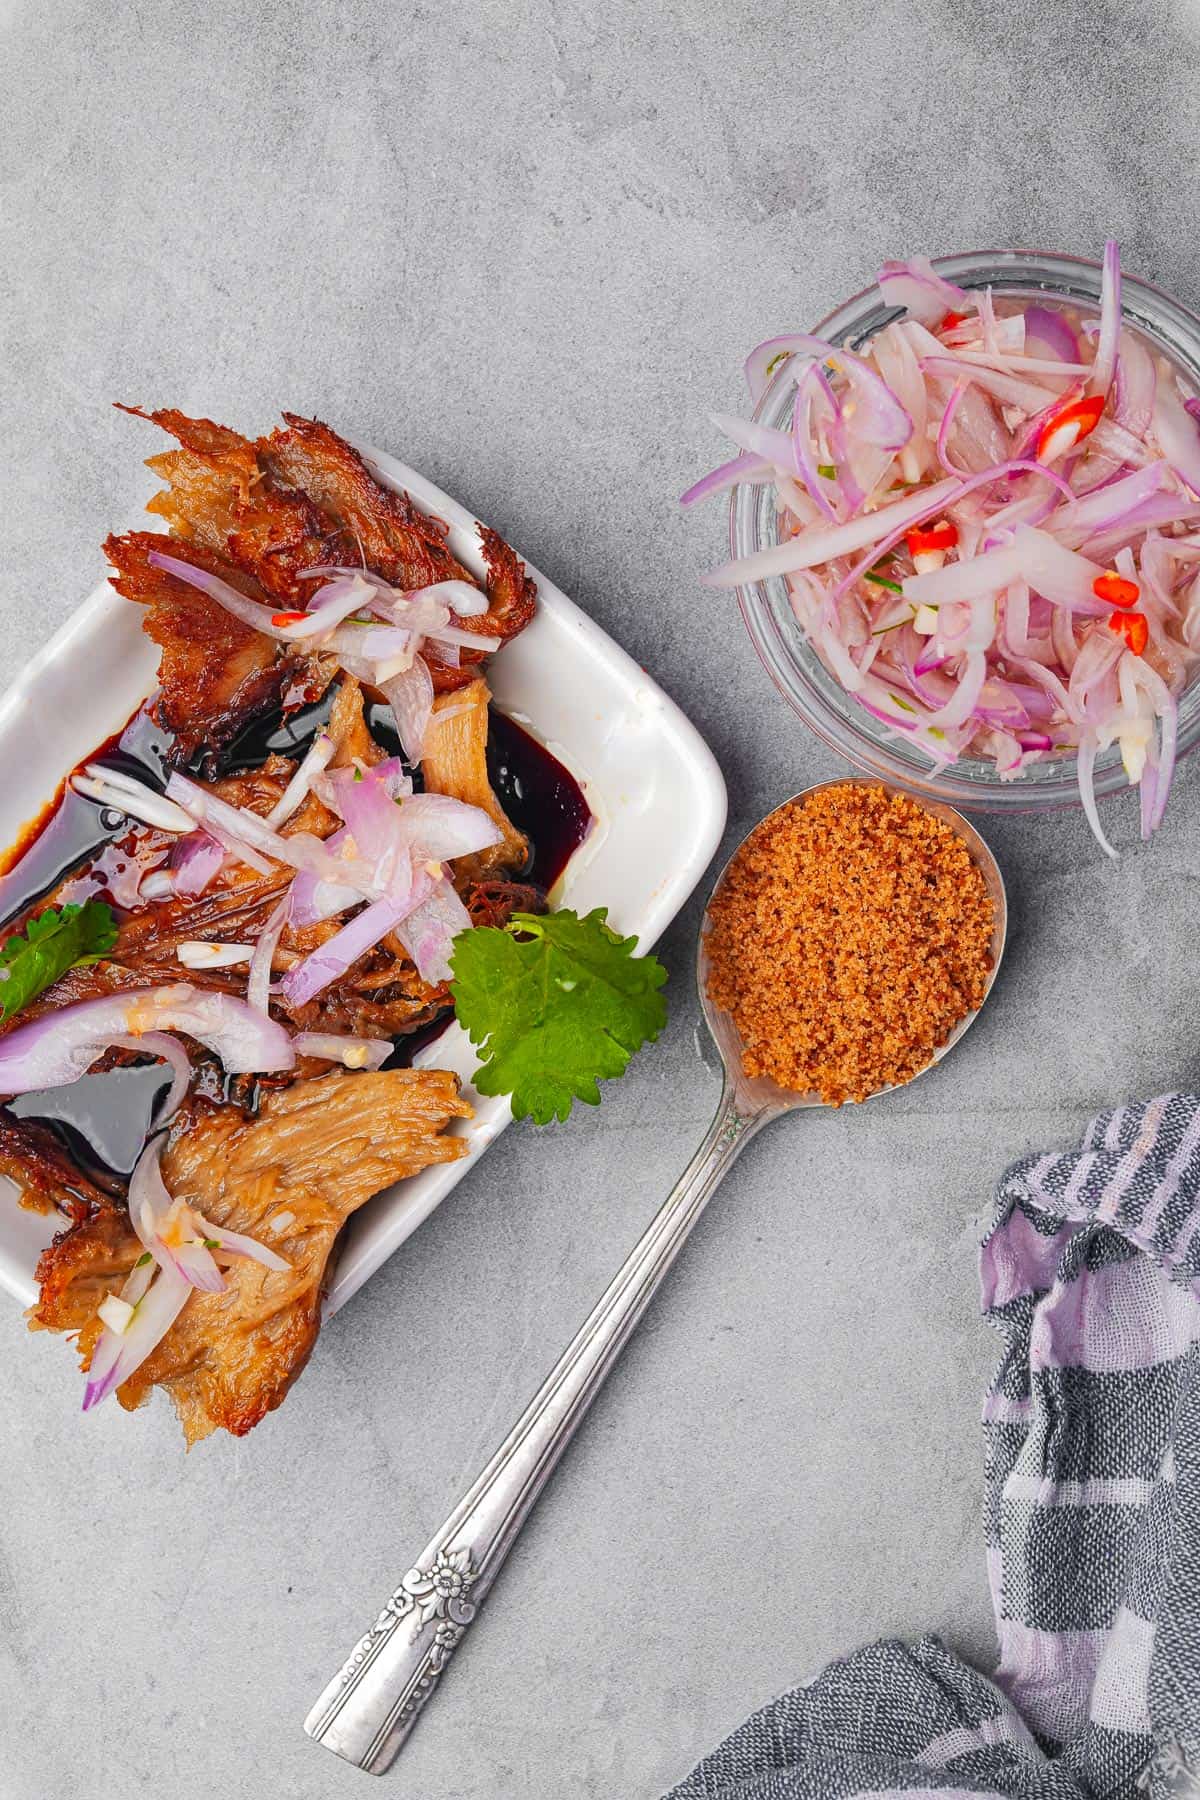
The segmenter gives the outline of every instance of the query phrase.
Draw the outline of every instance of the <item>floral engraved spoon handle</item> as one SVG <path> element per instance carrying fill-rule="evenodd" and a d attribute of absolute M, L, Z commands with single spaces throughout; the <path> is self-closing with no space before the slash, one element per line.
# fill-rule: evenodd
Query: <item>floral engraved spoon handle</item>
<path fill-rule="evenodd" d="M 727 1082 L 716 1117 L 694 1159 L 644 1235 L 503 1443 L 391 1597 L 304 1722 L 309 1735 L 348 1761 L 372 1773 L 382 1773 L 396 1755 L 477 1609 L 554 1467 L 724 1173 L 759 1126 L 785 1108 L 771 1103 L 748 1110 L 733 1081 Z"/>

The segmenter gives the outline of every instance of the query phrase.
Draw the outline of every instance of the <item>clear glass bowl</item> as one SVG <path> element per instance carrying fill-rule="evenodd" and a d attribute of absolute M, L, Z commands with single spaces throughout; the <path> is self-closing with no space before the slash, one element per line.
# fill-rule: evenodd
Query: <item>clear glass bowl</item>
<path fill-rule="evenodd" d="M 738 589 L 739 604 L 752 640 L 774 683 L 806 724 L 826 743 L 860 769 L 959 807 L 1001 811 L 1042 810 L 1080 804 L 1073 755 L 1063 754 L 1031 765 L 1019 775 L 1002 781 L 991 762 L 969 757 L 936 771 L 925 756 L 863 710 L 824 667 L 792 613 L 786 581 L 776 577 Z M 1101 276 L 1100 264 L 1051 252 L 1002 250 L 969 252 L 934 260 L 942 276 L 966 289 L 992 286 L 997 295 L 1050 295 L 1068 302 L 1098 307 Z M 1123 316 L 1200 391 L 1200 318 L 1150 284 L 1126 274 L 1122 286 Z M 732 494 L 730 521 L 732 555 L 739 559 L 780 541 L 774 487 L 739 485 Z M 884 304 L 875 285 L 850 299 L 814 328 L 822 338 L 856 348 L 900 313 Z M 753 417 L 771 427 L 788 428 L 794 384 L 785 362 L 769 384 Z M 1193 681 L 1179 702 L 1178 756 L 1186 755 L 1200 739 L 1200 682 Z M 1094 787 L 1098 795 L 1112 794 L 1128 785 L 1118 748 L 1114 746 L 1097 758 Z"/>

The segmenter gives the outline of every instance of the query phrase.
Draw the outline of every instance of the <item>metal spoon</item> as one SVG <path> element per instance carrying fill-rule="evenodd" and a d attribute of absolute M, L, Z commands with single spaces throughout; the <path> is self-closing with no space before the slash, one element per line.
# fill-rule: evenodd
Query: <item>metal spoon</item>
<path fill-rule="evenodd" d="M 724 1086 L 716 1116 L 694 1158 L 642 1238 L 495 1454 L 403 1580 L 305 1720 L 306 1733 L 351 1763 L 378 1775 L 392 1762 L 490 1587 L 528 1514 L 603 1382 L 711 1196 L 739 1153 L 763 1125 L 786 1112 L 823 1104 L 817 1096 L 785 1090 L 767 1078 L 748 1079 L 742 1068 L 740 1043 L 731 1018 L 714 1007 L 708 995 L 705 934 L 701 930 L 697 974 L 701 1006 L 724 1065 Z M 965 843 L 984 878 L 995 911 L 989 994 L 1005 947 L 1007 916 L 1004 883 L 991 851 L 970 824 L 951 807 L 925 801 L 927 809 L 951 825 Z M 965 1017 L 928 1065 L 940 1061 L 961 1038 L 977 1013 Z M 855 779 L 844 778 L 815 785 L 783 804 Z M 714 887 L 714 897 L 729 871 L 731 856 Z"/>

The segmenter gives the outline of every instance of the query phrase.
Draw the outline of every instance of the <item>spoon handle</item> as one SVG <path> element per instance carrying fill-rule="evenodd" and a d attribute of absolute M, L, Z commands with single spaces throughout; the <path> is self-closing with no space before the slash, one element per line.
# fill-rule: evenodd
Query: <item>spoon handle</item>
<path fill-rule="evenodd" d="M 495 1578 L 524 1521 L 613 1364 L 671 1266 L 709 1198 L 740 1151 L 773 1109 L 745 1113 L 727 1082 L 716 1116 L 695 1156 L 647 1230 L 493 1457 L 407 1574 L 306 1718 L 305 1732 L 349 1762 L 374 1774 L 389 1767 Z"/>

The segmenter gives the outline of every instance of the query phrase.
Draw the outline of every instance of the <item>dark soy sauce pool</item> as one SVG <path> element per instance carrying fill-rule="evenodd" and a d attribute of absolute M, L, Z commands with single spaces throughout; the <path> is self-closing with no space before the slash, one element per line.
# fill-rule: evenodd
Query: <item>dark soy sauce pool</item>
<path fill-rule="evenodd" d="M 120 914 L 133 906 L 137 881 L 146 865 L 138 860 L 139 836 L 124 817 L 75 792 L 68 784 L 0 860 L 0 920 L 12 925 L 58 889 L 85 862 L 90 868 L 71 882 L 61 897 L 67 900 L 102 899 Z M 580 786 L 562 764 L 515 721 L 491 709 L 487 766 L 493 790 L 511 821 L 530 840 L 531 856 L 522 878 L 548 891 L 587 835 L 592 816 Z M 63 1144 L 81 1171 L 101 1180 L 126 1180 L 142 1147 L 156 1099 L 167 1083 L 161 1064 L 86 1076 L 69 1087 L 19 1097 L 8 1104 L 10 1113 L 43 1122 Z M 193 771 L 210 778 L 259 767 L 271 752 L 298 759 L 328 717 L 332 692 L 315 705 L 256 723 L 217 756 L 207 756 Z M 156 723 L 146 705 L 116 734 L 85 760 L 123 771 L 158 789 L 165 787 L 171 735 Z M 403 1065 L 444 1030 L 450 1015 L 400 1040 L 388 1067 Z M 400 753 L 389 709 L 375 704 L 366 713 L 372 736 L 392 754 Z"/>

